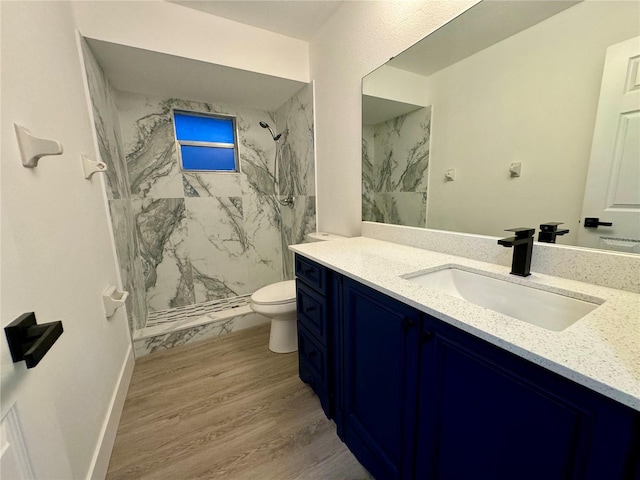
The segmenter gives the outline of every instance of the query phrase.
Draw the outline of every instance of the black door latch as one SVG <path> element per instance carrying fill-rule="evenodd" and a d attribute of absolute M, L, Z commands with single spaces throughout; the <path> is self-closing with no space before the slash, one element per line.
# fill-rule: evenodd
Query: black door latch
<path fill-rule="evenodd" d="M 37 325 L 34 311 L 23 314 L 4 328 L 12 358 L 14 363 L 24 360 L 28 369 L 36 366 L 63 332 L 62 322 L 60 321 Z"/>
<path fill-rule="evenodd" d="M 587 228 L 598 228 L 598 226 L 612 226 L 612 222 L 600 222 L 600 219 L 596 217 L 586 217 L 584 221 L 584 227 Z"/>

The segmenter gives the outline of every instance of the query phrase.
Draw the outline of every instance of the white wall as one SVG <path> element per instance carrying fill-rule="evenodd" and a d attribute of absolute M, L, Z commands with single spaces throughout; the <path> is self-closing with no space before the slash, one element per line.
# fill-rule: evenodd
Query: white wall
<path fill-rule="evenodd" d="M 12 364 L 3 335 L 2 346 L 2 414 L 16 399 L 28 446 L 35 464 L 37 478 L 85 478 L 91 470 L 123 366 L 130 355 L 130 341 L 123 309 L 108 321 L 104 315 L 100 294 L 106 286 L 117 282 L 116 265 L 108 228 L 104 189 L 98 174 L 90 182 L 84 179 L 80 158 L 81 151 L 92 156 L 94 148 L 74 30 L 75 26 L 70 4 L 65 2 L 1 2 L 2 62 L 1 90 L 2 98 L 1 205 L 2 209 L 2 303 L 0 307 L 3 326 L 24 312 L 35 311 L 40 324 L 62 319 L 65 331 L 37 367 L 27 371 L 23 362 Z M 43 158 L 36 170 L 22 167 L 12 122 L 28 127 L 34 135 L 59 140 L 64 147 L 63 155 Z M 53 459 L 51 452 L 63 454 L 66 458 Z M 71 475 L 62 476 L 66 468 Z"/>
<path fill-rule="evenodd" d="M 477 2 L 468 1 L 380 2 L 345 2 L 321 29 L 310 44 L 311 76 L 315 83 L 316 146 L 318 209 L 318 230 L 352 236 L 360 234 L 361 218 L 361 152 L 362 142 L 361 129 L 361 78 Z"/>
<path fill-rule="evenodd" d="M 303 41 L 204 13 L 160 0 L 148 1 L 72 1 L 79 30 L 83 36 L 105 41 L 251 71 L 309 83 L 309 44 Z"/>
<path fill-rule="evenodd" d="M 563 222 L 571 233 L 558 239 L 558 243 L 576 245 L 580 219 L 606 47 L 638 35 L 638 3 L 586 1 L 427 78 L 428 104 L 433 105 L 433 113 L 427 223 L 428 228 L 500 236 L 505 228 L 524 226 L 536 227 L 545 222 Z M 508 171 L 510 162 L 522 162 L 522 177 L 510 178 Z M 450 168 L 456 168 L 456 181 L 447 183 L 443 174 Z"/>

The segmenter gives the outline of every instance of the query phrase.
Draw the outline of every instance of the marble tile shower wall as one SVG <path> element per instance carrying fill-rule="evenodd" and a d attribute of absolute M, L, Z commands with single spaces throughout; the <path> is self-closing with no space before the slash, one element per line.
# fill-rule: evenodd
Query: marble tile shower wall
<path fill-rule="evenodd" d="M 277 147 L 280 165 L 278 171 L 279 193 L 281 197 L 291 195 L 296 199 L 293 207 L 280 206 L 281 222 L 281 247 L 283 254 L 284 279 L 294 279 L 293 254 L 288 250 L 288 245 L 305 242 L 306 234 L 316 230 L 315 199 L 315 173 L 313 95 L 312 86 L 308 84 L 278 109 L 275 113 L 277 129 L 283 136 Z"/>
<path fill-rule="evenodd" d="M 315 205 L 311 97 L 311 86 L 306 86 L 276 112 L 119 92 L 116 99 L 125 151 L 148 310 L 156 311 L 251 293 L 262 286 L 291 277 L 289 253 L 285 246 L 290 243 L 300 243 L 307 231 L 315 230 Z M 181 172 L 175 147 L 171 112 L 173 108 L 236 116 L 241 173 Z M 275 153 L 285 156 L 280 165 L 280 194 L 294 193 L 296 202 L 293 209 L 278 204 L 275 177 Z M 267 132 L 258 125 L 263 120 L 284 133 L 277 152 L 275 143 Z"/>
<path fill-rule="evenodd" d="M 431 107 L 425 107 L 415 111 L 372 126 L 364 126 L 363 131 L 363 220 L 405 225 L 426 227 L 426 207 L 428 172 L 430 149 Z"/>
<path fill-rule="evenodd" d="M 373 213 L 374 201 L 374 142 L 375 126 L 369 125 L 363 125 L 362 138 L 362 219 L 368 221 L 383 221 L 375 218 Z"/>
<path fill-rule="evenodd" d="M 102 160 L 107 164 L 105 183 L 112 226 L 113 235 L 123 288 L 130 293 L 126 303 L 130 329 L 135 330 L 144 327 L 146 321 L 147 313 L 142 265 L 140 261 L 138 240 L 126 162 L 123 149 L 114 91 L 92 53 L 86 41 L 82 39 L 82 51 L 89 94 L 92 106 L 92 114 L 99 152 Z M 98 181 L 99 176 L 94 176 L 92 181 Z"/>
<path fill-rule="evenodd" d="M 82 39 L 82 50 L 98 146 L 102 159 L 108 166 L 105 183 L 117 256 L 124 288 L 130 292 L 127 307 L 131 330 L 143 329 L 149 311 L 157 311 L 251 293 L 264 285 L 287 278 L 293 278 L 292 258 L 286 246 L 304 241 L 306 233 L 315 230 L 315 181 L 314 170 L 312 92 L 311 85 L 306 86 L 275 112 L 173 99 L 165 99 L 114 91 L 86 42 Z M 240 174 L 192 173 L 181 172 L 177 161 L 171 115 L 171 108 L 235 115 L 237 119 L 241 170 Z M 268 122 L 283 135 L 278 146 L 259 125 L 260 120 Z M 295 195 L 294 207 L 284 207 L 277 202 L 278 196 Z M 280 155 L 279 186 L 275 181 L 275 154 Z"/>

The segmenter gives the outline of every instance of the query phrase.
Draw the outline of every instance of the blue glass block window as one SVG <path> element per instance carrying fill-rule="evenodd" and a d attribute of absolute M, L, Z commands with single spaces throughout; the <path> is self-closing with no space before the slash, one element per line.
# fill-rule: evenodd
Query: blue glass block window
<path fill-rule="evenodd" d="M 235 119 L 231 117 L 216 116 L 175 110 L 174 115 L 174 124 L 182 170 L 234 172 L 238 171 L 237 152 L 235 133 Z"/>

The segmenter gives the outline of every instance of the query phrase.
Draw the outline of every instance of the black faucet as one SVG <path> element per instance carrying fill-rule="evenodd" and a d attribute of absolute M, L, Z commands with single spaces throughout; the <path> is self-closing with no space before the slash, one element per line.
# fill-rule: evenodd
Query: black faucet
<path fill-rule="evenodd" d="M 569 233 L 569 229 L 559 230 L 557 226 L 562 224 L 562 222 L 549 222 L 544 224 L 540 224 L 540 231 L 538 237 L 538 242 L 552 243 L 556 243 L 556 237 Z"/>
<path fill-rule="evenodd" d="M 535 229 L 527 227 L 519 227 L 521 228 L 506 229 L 505 231 L 515 232 L 515 237 L 511 237 L 498 240 L 498 244 L 507 247 L 514 247 L 511 274 L 525 277 L 530 275 L 530 269 Z"/>

